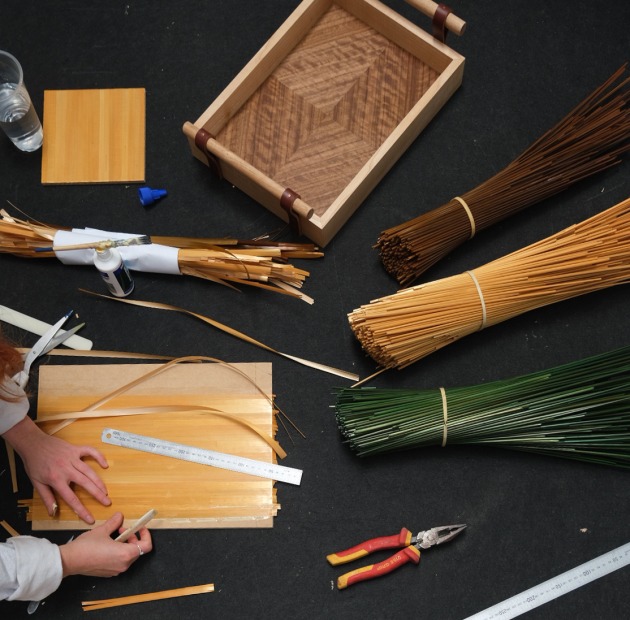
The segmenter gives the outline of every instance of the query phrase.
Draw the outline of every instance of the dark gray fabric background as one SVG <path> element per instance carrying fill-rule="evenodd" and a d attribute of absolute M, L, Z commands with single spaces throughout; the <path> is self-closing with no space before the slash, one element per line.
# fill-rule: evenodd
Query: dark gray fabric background
<path fill-rule="evenodd" d="M 101 618 L 421 618 L 459 620 L 630 541 L 628 472 L 513 452 L 451 447 L 359 460 L 341 442 L 333 416 L 333 389 L 347 382 L 273 356 L 184 316 L 140 309 L 85 296 L 77 289 L 103 290 L 94 270 L 2 255 L 0 259 L 0 303 L 52 321 L 72 306 L 88 324 L 83 333 L 99 348 L 175 355 L 202 354 L 233 362 L 272 361 L 274 389 L 280 406 L 298 423 L 308 438 L 291 443 L 281 430 L 277 436 L 290 453 L 285 464 L 305 470 L 301 487 L 277 484 L 281 509 L 272 530 L 154 531 L 155 551 L 116 579 L 70 578 L 37 612 L 37 618 L 82 618 L 81 601 L 215 582 L 215 594 L 94 612 Z M 630 5 L 625 1 L 483 0 L 452 3 L 469 25 L 465 36 L 447 41 L 467 58 L 463 85 L 329 245 L 322 261 L 297 263 L 312 272 L 304 290 L 317 300 L 313 306 L 261 291 L 244 289 L 241 294 L 199 279 L 137 274 L 135 298 L 181 305 L 229 324 L 280 350 L 368 375 L 375 369 L 351 333 L 345 315 L 362 304 L 397 290 L 372 247 L 381 230 L 438 206 L 493 176 L 629 58 Z M 146 183 L 168 189 L 170 195 L 148 211 L 138 204 L 135 185 L 44 187 L 40 182 L 41 153 L 21 154 L 5 139 L 0 140 L 0 202 L 11 201 L 36 219 L 62 226 L 91 227 L 164 235 L 252 237 L 276 229 L 280 221 L 229 184 L 217 181 L 190 153 L 180 125 L 199 116 L 291 12 L 298 1 L 132 1 L 123 2 L 3 0 L 0 21 L 0 45 L 21 59 L 30 91 L 41 114 L 44 89 L 143 87 L 147 88 Z M 402 371 L 381 375 L 371 385 L 417 387 L 469 385 L 526 373 L 630 344 L 628 289 L 621 287 L 539 310 L 474 335 Z M 434 279 L 474 268 L 612 206 L 629 195 L 630 161 L 478 235 L 428 272 L 425 279 Z M 425 553 L 419 567 L 406 566 L 390 576 L 339 592 L 332 584 L 345 569 L 328 566 L 324 556 L 370 537 L 464 521 L 469 529 L 451 544 Z M 529 618 L 582 619 L 627 617 L 629 568 L 610 575 L 529 614 Z M 2 517 L 24 532 L 29 531 L 11 493 L 5 461 L 1 462 Z M 26 603 L 0 603 L 2 618 L 26 617 Z M 400 0 L 389 5 L 428 28 L 428 21 Z M 27 346 L 35 338 L 14 328 L 8 333 Z M 64 532 L 49 536 L 59 543 L 68 538 Z M 23 473 L 21 497 L 27 495 L 28 482 Z"/>

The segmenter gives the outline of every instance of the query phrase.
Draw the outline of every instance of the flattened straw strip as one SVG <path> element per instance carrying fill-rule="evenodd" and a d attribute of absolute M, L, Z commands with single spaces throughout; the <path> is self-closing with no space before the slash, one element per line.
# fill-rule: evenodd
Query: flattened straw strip
<path fill-rule="evenodd" d="M 204 584 L 202 585 L 166 590 L 143 594 L 127 596 L 118 598 L 107 599 L 88 601 L 82 601 L 82 605 L 83 611 L 91 611 L 113 607 L 165 599 L 214 592 L 214 584 Z"/>
<path fill-rule="evenodd" d="M 269 346 L 243 333 L 238 331 L 208 317 L 186 309 L 168 304 L 157 302 L 144 301 L 113 297 L 97 293 L 83 289 L 78 289 L 85 293 L 112 301 L 116 301 L 142 307 L 173 311 L 191 316 L 200 320 L 222 331 L 265 350 L 280 356 L 311 368 L 356 381 L 358 380 L 358 375 L 322 364 L 314 362 L 276 350 Z"/>

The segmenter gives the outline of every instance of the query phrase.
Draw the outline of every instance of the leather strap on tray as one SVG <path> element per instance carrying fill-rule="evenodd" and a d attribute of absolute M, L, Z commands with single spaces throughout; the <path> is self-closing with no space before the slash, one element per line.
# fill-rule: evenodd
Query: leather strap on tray
<path fill-rule="evenodd" d="M 444 4 L 438 4 L 432 22 L 433 30 L 432 35 L 441 42 L 444 42 L 447 34 L 446 23 L 447 16 L 452 12 L 451 8 Z"/>
<path fill-rule="evenodd" d="M 204 129 L 199 129 L 195 135 L 195 144 L 205 155 L 207 159 L 209 167 L 215 172 L 219 179 L 223 179 L 223 175 L 220 163 L 217 157 L 208 151 L 207 146 L 207 141 L 215 137 Z"/>
<path fill-rule="evenodd" d="M 295 200 L 301 198 L 300 195 L 289 188 L 286 188 L 283 193 L 280 199 L 280 206 L 287 212 L 288 216 L 289 225 L 293 233 L 299 236 L 302 234 L 301 227 L 301 222 L 298 212 L 297 214 L 293 208 Z"/>

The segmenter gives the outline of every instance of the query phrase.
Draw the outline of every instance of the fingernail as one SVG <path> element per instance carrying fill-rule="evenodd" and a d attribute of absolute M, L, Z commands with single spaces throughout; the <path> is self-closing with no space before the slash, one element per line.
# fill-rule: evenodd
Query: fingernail
<path fill-rule="evenodd" d="M 49 512 L 49 516 L 51 517 L 55 517 L 57 513 L 58 508 L 58 504 L 55 502 L 54 502 L 51 507 Z"/>

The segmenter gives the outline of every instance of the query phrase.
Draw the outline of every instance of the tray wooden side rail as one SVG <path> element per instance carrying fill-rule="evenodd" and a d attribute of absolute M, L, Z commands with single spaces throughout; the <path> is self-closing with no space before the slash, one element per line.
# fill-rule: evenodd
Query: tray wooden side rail
<path fill-rule="evenodd" d="M 296 233 L 303 234 L 322 246 L 327 244 L 463 81 L 464 57 L 376 0 L 305 0 L 196 122 L 183 124 L 193 155 L 290 224 Z M 446 15 L 445 24 L 461 34 L 466 24 L 451 13 Z M 408 1 L 430 15 L 436 3 Z"/>

